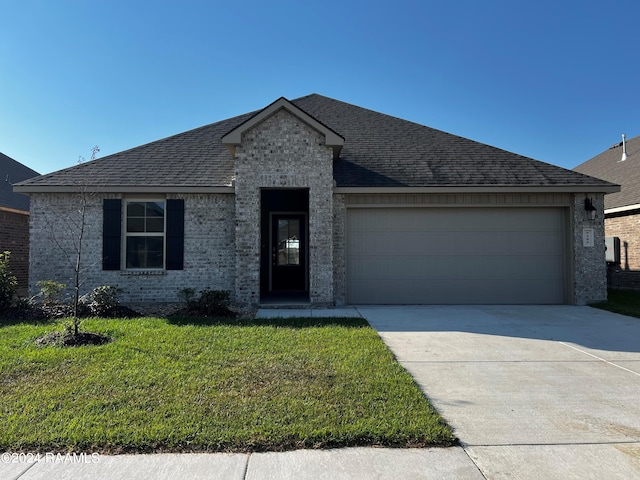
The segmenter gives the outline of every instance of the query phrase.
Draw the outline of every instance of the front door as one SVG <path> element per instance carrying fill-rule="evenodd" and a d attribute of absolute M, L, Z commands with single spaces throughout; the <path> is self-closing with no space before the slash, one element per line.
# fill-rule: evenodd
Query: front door
<path fill-rule="evenodd" d="M 306 241 L 307 235 L 306 214 L 279 214 L 273 213 L 271 220 L 271 292 L 296 291 L 307 291 L 307 250 Z"/>

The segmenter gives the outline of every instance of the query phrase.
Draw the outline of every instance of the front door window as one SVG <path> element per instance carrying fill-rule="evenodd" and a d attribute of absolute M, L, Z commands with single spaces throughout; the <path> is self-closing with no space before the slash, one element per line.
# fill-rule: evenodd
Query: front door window
<path fill-rule="evenodd" d="M 278 244 L 277 248 L 278 252 L 277 261 L 278 266 L 289 265 L 300 265 L 300 219 L 278 219 Z"/>
<path fill-rule="evenodd" d="M 271 226 L 271 287 L 270 291 L 305 291 L 307 288 L 306 214 L 273 214 Z"/>

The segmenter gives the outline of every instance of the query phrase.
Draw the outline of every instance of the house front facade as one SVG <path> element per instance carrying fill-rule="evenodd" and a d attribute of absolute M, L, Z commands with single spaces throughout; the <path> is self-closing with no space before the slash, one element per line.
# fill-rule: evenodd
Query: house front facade
<path fill-rule="evenodd" d="M 82 237 L 82 291 L 109 284 L 121 288 L 123 302 L 176 302 L 181 288 L 228 290 L 237 304 L 256 305 L 293 301 L 305 305 L 386 304 L 583 304 L 606 299 L 603 216 L 593 219 L 585 207 L 585 197 L 601 212 L 605 194 L 619 190 L 616 185 L 397 118 L 314 94 L 291 101 L 282 98 L 259 110 L 21 183 L 16 189 L 31 195 L 31 289 L 38 280 L 50 279 L 69 284 L 73 271 L 70 264 Z"/>

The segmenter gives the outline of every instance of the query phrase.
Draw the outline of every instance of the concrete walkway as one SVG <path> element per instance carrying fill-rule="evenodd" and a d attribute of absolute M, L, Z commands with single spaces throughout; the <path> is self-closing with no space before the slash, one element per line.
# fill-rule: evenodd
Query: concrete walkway
<path fill-rule="evenodd" d="M 423 449 L 354 448 L 330 450 L 304 450 L 281 453 L 132 455 L 60 458 L 44 456 L 37 462 L 25 463 L 29 458 L 0 457 L 0 479 L 23 480 L 60 479 L 64 480 L 195 479 L 446 479 L 476 480 L 487 479 L 640 479 L 640 320 L 583 307 L 560 306 L 510 307 L 448 307 L 429 306 L 423 307 L 365 307 L 336 309 L 260 310 L 257 317 L 310 316 L 314 317 L 365 316 L 455 430 L 463 447 Z"/>
<path fill-rule="evenodd" d="M 324 308 L 294 308 L 272 309 L 267 308 L 258 310 L 255 318 L 284 318 L 307 317 L 317 318 L 346 317 L 351 317 L 360 318 L 362 316 L 356 307 L 348 307 Z"/>

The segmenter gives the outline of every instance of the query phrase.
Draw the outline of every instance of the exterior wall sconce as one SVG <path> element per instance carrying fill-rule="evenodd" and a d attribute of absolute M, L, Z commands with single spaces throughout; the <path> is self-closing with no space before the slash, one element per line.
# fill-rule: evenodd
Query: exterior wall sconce
<path fill-rule="evenodd" d="M 596 216 L 597 209 L 596 208 L 593 204 L 592 199 L 588 198 L 585 198 L 584 205 L 585 210 L 589 215 L 590 220 L 595 220 Z"/>

